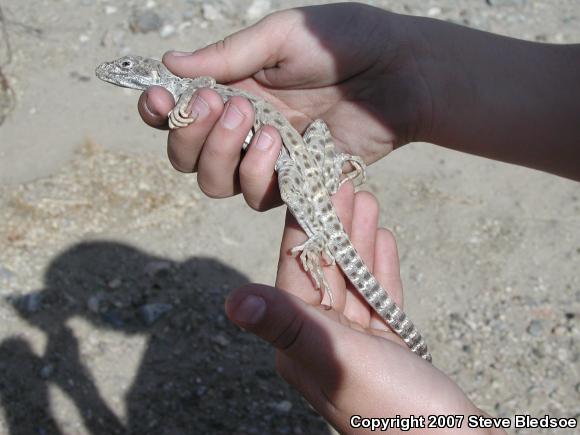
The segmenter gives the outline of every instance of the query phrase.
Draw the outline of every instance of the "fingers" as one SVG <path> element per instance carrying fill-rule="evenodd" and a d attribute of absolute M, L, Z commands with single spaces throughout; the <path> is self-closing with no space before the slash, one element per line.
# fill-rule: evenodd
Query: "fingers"
<path fill-rule="evenodd" d="M 207 89 L 201 89 L 194 94 L 190 103 L 191 111 L 191 116 L 196 120 L 188 126 L 170 131 L 168 136 L 167 149 L 169 159 L 174 168 L 182 172 L 193 172 L 197 170 L 198 160 L 205 142 L 208 138 L 217 121 L 222 114 L 224 105 L 222 99 L 215 91 Z"/>
<path fill-rule="evenodd" d="M 277 179 L 274 169 L 275 164 L 280 152 L 282 145 L 282 141 L 280 135 L 276 129 L 270 126 L 263 126 L 254 136 L 240 165 L 239 172 L 241 189 L 248 204 L 256 210 L 265 210 L 281 204 L 282 202 L 279 195 Z"/>
<path fill-rule="evenodd" d="M 296 12 L 287 11 L 283 14 L 273 14 L 253 25 L 229 36 L 223 40 L 191 53 L 170 51 L 163 56 L 163 63 L 175 74 L 182 77 L 191 77 L 207 75 L 215 78 L 219 83 L 227 83 L 251 76 L 262 69 L 273 67 L 280 61 L 281 46 L 287 41 L 286 35 L 295 19 L 289 18 L 299 16 Z"/>
<path fill-rule="evenodd" d="M 305 362 L 306 357 L 311 364 L 314 358 L 320 358 L 322 362 L 327 360 L 329 353 L 323 347 L 330 347 L 330 338 L 335 336 L 340 322 L 335 321 L 338 316 L 336 312 L 326 310 L 322 311 L 313 307 L 296 297 L 284 291 L 272 287 L 255 284 L 251 284 L 233 291 L 226 301 L 226 312 L 228 317 L 232 322 L 264 339 L 288 356 Z"/>
<path fill-rule="evenodd" d="M 254 112 L 253 107 L 247 99 L 239 97 L 232 97 L 226 104 L 219 119 L 205 141 L 199 158 L 198 183 L 202 191 L 207 195 L 214 198 L 221 198 L 231 196 L 239 192 L 238 166 L 240 162 L 242 146 L 254 122 Z"/>
<path fill-rule="evenodd" d="M 171 109 L 172 110 L 175 105 L 174 99 L 170 92 L 163 88 L 158 86 L 151 87 L 141 94 L 138 103 L 138 110 L 140 115 L 145 123 L 152 127 L 162 129 L 167 129 L 167 115 Z"/>

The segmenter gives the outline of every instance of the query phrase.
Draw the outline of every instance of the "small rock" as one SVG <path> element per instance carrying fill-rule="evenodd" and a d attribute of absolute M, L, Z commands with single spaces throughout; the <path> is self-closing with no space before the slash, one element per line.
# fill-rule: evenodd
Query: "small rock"
<path fill-rule="evenodd" d="M 538 336 L 542 335 L 543 331 L 543 325 L 542 321 L 538 319 L 533 319 L 529 324 L 526 330 L 527 330 L 528 334 L 532 335 L 533 336 Z"/>
<path fill-rule="evenodd" d="M 134 16 L 131 21 L 130 26 L 131 30 L 135 33 L 145 33 L 159 30 L 162 25 L 162 20 L 160 16 L 155 12 L 151 10 L 147 10 L 143 11 L 138 11 Z"/>
<path fill-rule="evenodd" d="M 151 278 L 161 274 L 166 274 L 170 271 L 171 267 L 171 262 L 163 260 L 157 260 L 149 262 L 145 265 L 143 270 L 144 274 Z"/>
<path fill-rule="evenodd" d="M 107 284 L 110 289 L 116 289 L 120 287 L 122 283 L 122 279 L 118 277 L 111 279 Z"/>
<path fill-rule="evenodd" d="M 182 14 L 181 16 L 183 20 L 188 21 L 193 19 L 194 15 L 194 10 L 192 9 L 186 9 Z"/>
<path fill-rule="evenodd" d="M 283 400 L 279 402 L 272 405 L 272 408 L 276 411 L 282 413 L 286 413 L 290 412 L 293 406 L 291 402 L 287 400 Z"/>
<path fill-rule="evenodd" d="M 207 393 L 208 389 L 208 387 L 204 385 L 200 385 L 195 388 L 195 395 L 198 397 L 202 397 Z"/>
<path fill-rule="evenodd" d="M 159 32 L 160 37 L 166 39 L 171 37 L 175 35 L 176 33 L 176 27 L 170 24 L 167 24 L 163 25 Z"/>
<path fill-rule="evenodd" d="M 223 334 L 219 333 L 211 338 L 212 341 L 217 344 L 223 347 L 226 347 L 230 345 L 230 340 Z"/>
<path fill-rule="evenodd" d="M 54 368 L 55 368 L 53 364 L 48 364 L 44 366 L 43 366 L 40 371 L 40 377 L 43 379 L 48 379 L 54 372 Z"/>
<path fill-rule="evenodd" d="M 563 325 L 556 325 L 552 330 L 552 334 L 556 336 L 562 336 L 566 334 L 567 332 L 567 328 Z"/>
<path fill-rule="evenodd" d="M 173 309 L 173 307 L 171 304 L 163 303 L 153 303 L 145 305 L 141 308 L 141 314 L 145 323 L 148 325 L 152 325 L 162 316 Z"/>
<path fill-rule="evenodd" d="M 486 0 L 486 3 L 491 6 L 522 6 L 528 1 L 526 0 Z"/>
<path fill-rule="evenodd" d="M 246 18 L 249 20 L 254 20 L 262 17 L 268 13 L 271 9 L 271 4 L 270 0 L 254 0 L 247 9 L 246 14 Z"/>
<path fill-rule="evenodd" d="M 122 316 L 116 311 L 115 310 L 111 310 L 101 314 L 101 317 L 102 321 L 116 328 L 121 328 L 124 326 L 124 322 Z"/>
<path fill-rule="evenodd" d="M 27 312 L 32 313 L 38 312 L 41 308 L 42 304 L 42 300 L 43 298 L 41 293 L 37 292 L 35 293 L 31 293 L 24 296 L 20 300 L 21 305 Z"/>
<path fill-rule="evenodd" d="M 104 9 L 106 15 L 110 15 L 116 13 L 118 9 L 117 8 L 116 6 L 108 5 L 106 5 Z"/>
<path fill-rule="evenodd" d="M 87 301 L 87 307 L 91 312 L 95 313 L 99 313 L 101 306 L 100 307 L 101 302 L 103 299 L 103 295 L 99 293 L 100 294 L 92 295 L 90 296 Z"/>
<path fill-rule="evenodd" d="M 202 4 L 202 14 L 203 18 L 209 21 L 213 21 L 222 20 L 223 16 L 219 9 L 210 3 L 206 3 Z"/>
<path fill-rule="evenodd" d="M 435 6 L 428 9 L 430 10 L 427 11 L 427 15 L 431 17 L 433 17 L 441 15 L 442 11 L 443 10 L 439 7 Z"/>
<path fill-rule="evenodd" d="M 6 267 L 2 265 L 0 265 L 0 278 L 1 280 L 5 280 L 7 281 L 13 279 L 15 276 L 14 272 L 13 272 L 9 269 Z"/>

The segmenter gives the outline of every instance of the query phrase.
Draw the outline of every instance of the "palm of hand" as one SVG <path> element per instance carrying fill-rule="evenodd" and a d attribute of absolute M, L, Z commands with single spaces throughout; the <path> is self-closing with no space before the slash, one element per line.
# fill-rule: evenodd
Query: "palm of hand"
<path fill-rule="evenodd" d="M 309 304 L 308 312 L 316 320 L 306 321 L 310 336 L 316 334 L 317 350 L 304 349 L 302 344 L 294 344 L 297 340 L 288 340 L 295 349 L 285 346 L 277 352 L 277 368 L 281 375 L 292 384 L 327 418 L 341 430 L 347 431 L 348 427 L 344 425 L 350 415 L 382 416 L 395 415 L 478 412 L 464 394 L 444 373 L 412 354 L 400 340 L 379 317 L 371 313 L 369 307 L 353 290 L 336 266 L 325 267 L 325 274 L 333 291 L 335 303 L 331 311 L 318 306 L 322 302 L 319 292 L 315 290 L 309 278 L 300 268 L 299 262 L 288 255 L 289 249 L 303 241 L 304 235 L 289 216 L 283 238 L 276 286 L 286 290 Z M 378 216 L 378 205 L 375 198 L 367 192 L 354 193 L 352 185 L 346 184 L 333 198 L 338 213 L 353 243 L 380 282 L 388 289 L 398 304 L 402 304 L 402 292 L 396 243 L 388 231 L 377 228 Z"/>

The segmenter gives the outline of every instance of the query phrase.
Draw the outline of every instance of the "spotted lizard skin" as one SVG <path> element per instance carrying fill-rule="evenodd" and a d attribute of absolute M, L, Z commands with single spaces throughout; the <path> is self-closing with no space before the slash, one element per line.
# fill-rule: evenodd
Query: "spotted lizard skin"
<path fill-rule="evenodd" d="M 365 180 L 365 165 L 361 158 L 336 152 L 329 130 L 323 120 L 314 120 L 302 137 L 284 116 L 266 101 L 242 90 L 220 85 L 212 77 L 181 78 L 174 75 L 159 61 L 137 56 L 126 56 L 114 61 L 102 63 L 96 70 L 97 77 L 112 84 L 133 89 L 144 90 L 153 85 L 162 86 L 172 94 L 177 102 L 175 107 L 168 115 L 169 126 L 173 129 L 184 127 L 195 120 L 189 116 L 189 104 L 195 91 L 200 88 L 213 88 L 226 101 L 233 96 L 243 96 L 253 104 L 255 111 L 254 132 L 264 125 L 271 125 L 278 129 L 284 144 L 275 166 L 281 197 L 308 237 L 305 243 L 292 249 L 292 255 L 299 255 L 305 271 L 309 272 L 317 287 L 328 294 L 331 306 L 333 302 L 332 292 L 324 276 L 321 261 L 323 257 L 331 264 L 337 263 L 348 279 L 370 305 L 402 339 L 412 351 L 427 361 L 431 361 L 431 356 L 421 335 L 407 316 L 375 278 L 354 247 L 344 229 L 331 202 L 330 196 L 336 192 L 342 183 L 350 179 L 360 182 Z M 356 169 L 343 175 L 342 167 L 347 161 Z"/>

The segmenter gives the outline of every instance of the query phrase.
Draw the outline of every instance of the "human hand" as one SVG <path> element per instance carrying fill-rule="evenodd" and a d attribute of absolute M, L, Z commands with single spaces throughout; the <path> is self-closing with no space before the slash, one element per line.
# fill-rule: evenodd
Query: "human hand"
<path fill-rule="evenodd" d="M 430 107 L 428 90 L 413 59 L 413 38 L 406 32 L 405 17 L 360 4 L 335 4 L 282 11 L 270 15 L 254 25 L 193 53 L 168 52 L 163 59 L 167 67 L 177 75 L 187 77 L 211 75 L 219 82 L 246 90 L 271 102 L 302 132 L 313 119 L 323 118 L 329 126 L 338 150 L 360 156 L 368 163 L 376 161 L 397 146 L 414 140 Z M 266 134 L 259 137 L 272 140 L 259 146 L 251 146 L 242 158 L 240 152 L 242 144 L 253 123 L 253 108 L 247 100 L 236 96 L 226 103 L 227 110 L 215 91 L 204 89 L 197 92 L 199 99 L 192 104 L 197 120 L 187 127 L 168 132 L 168 155 L 174 167 L 183 172 L 197 171 L 200 188 L 211 197 L 227 197 L 242 191 L 249 205 L 257 209 L 264 210 L 280 203 L 273 170 L 281 144 L 277 131 L 271 127 L 263 127 Z M 167 114 L 174 106 L 173 97 L 162 88 L 152 87 L 142 95 L 139 105 L 141 116 L 152 127 L 167 128 Z"/>
<path fill-rule="evenodd" d="M 332 309 L 325 309 L 321 304 L 320 293 L 315 290 L 309 277 L 301 268 L 298 260 L 288 255 L 289 249 L 303 242 L 305 236 L 292 217 L 288 215 L 282 242 L 276 285 L 279 289 L 253 284 L 236 290 L 227 298 L 226 309 L 229 318 L 235 323 L 271 343 L 276 349 L 276 367 L 281 376 L 298 390 L 324 418 L 342 433 L 357 432 L 349 424 L 350 416 L 376 417 L 444 415 L 483 415 L 452 380 L 434 366 L 413 354 L 406 346 L 368 306 L 335 266 L 325 266 L 325 274 L 333 290 L 335 302 Z M 388 230 L 377 228 L 378 206 L 376 199 L 367 192 L 354 193 L 352 184 L 346 183 L 332 200 L 353 243 L 381 284 L 388 289 L 396 302 L 402 307 L 402 291 L 397 250 L 394 238 Z M 470 433 L 464 418 L 460 433 Z M 445 433 L 452 433 L 452 429 L 445 429 Z"/>

